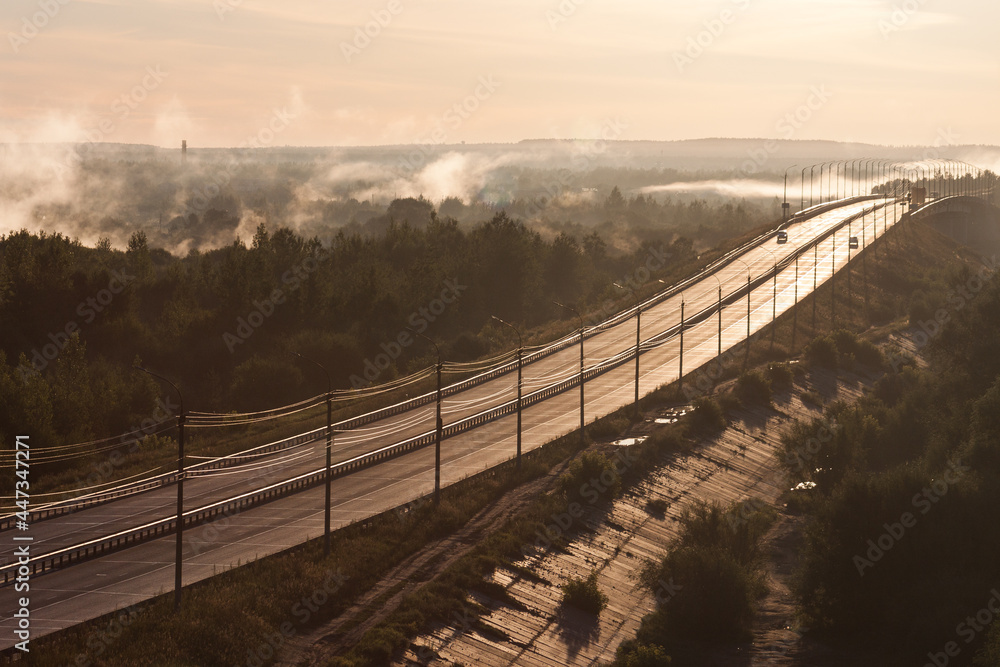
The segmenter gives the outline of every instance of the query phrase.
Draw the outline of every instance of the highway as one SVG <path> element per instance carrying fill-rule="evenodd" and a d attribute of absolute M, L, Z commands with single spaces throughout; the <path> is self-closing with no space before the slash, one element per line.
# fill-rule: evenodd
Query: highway
<path fill-rule="evenodd" d="M 673 296 L 642 308 L 640 394 L 678 379 L 680 336 L 662 336 L 679 325 L 682 300 L 686 319 L 717 305 L 720 286 L 724 298 L 767 273 L 820 235 L 863 209 L 879 208 L 824 240 L 750 293 L 749 333 L 759 331 L 846 265 L 861 249 L 849 250 L 849 238 L 854 235 L 869 245 L 897 222 L 903 209 L 890 199 L 849 203 L 789 225 L 786 245 L 770 239 Z M 32 631 L 35 637 L 142 601 L 173 588 L 174 535 L 166 536 L 33 578 L 31 582 Z M 274 553 L 322 534 L 324 487 L 319 486 L 238 513 L 223 520 L 185 530 L 184 584 L 192 583 L 240 563 Z M 423 447 L 333 481 L 332 526 L 338 527 L 405 504 L 434 491 L 434 447 Z M 50 552 L 172 516 L 176 509 L 176 489 L 170 485 L 31 525 L 32 555 Z M 185 510 L 192 509 L 320 469 L 325 459 L 322 438 L 236 466 L 202 473 L 185 481 Z M 448 485 L 512 458 L 515 450 L 515 417 L 512 413 L 445 440 L 442 445 L 442 485 Z M 434 430 L 434 405 L 430 403 L 335 436 L 335 463 Z M 579 389 L 574 387 L 523 410 L 523 448 L 527 452 L 579 427 Z M 635 362 L 626 357 L 624 362 L 586 382 L 585 418 L 588 423 L 633 401 Z M 516 398 L 516 373 L 508 373 L 444 398 L 443 415 L 445 426 Z M 636 345 L 634 315 L 585 338 L 585 368 L 598 366 L 629 352 Z M 570 379 L 580 371 L 578 343 L 524 366 L 524 394 Z M 714 312 L 684 331 L 684 375 L 716 358 L 720 344 L 718 315 Z M 747 337 L 747 296 L 741 296 L 723 308 L 721 350 L 729 350 Z M 9 530 L 0 533 L 0 560 L 11 563 L 14 549 Z M 0 588 L 0 607 L 13 610 L 18 596 L 9 584 Z M 13 646 L 13 619 L 4 618 L 1 648 Z"/>

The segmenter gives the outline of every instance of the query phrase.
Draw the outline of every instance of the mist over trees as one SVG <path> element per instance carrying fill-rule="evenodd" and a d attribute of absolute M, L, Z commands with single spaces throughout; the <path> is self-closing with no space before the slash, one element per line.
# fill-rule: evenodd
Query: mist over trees
<path fill-rule="evenodd" d="M 466 226 L 475 225 L 502 210 L 553 236 L 569 223 L 589 229 L 610 222 L 670 226 L 673 233 L 695 237 L 699 225 L 714 223 L 699 215 L 698 204 L 721 205 L 731 200 L 706 186 L 684 191 L 685 184 L 745 177 L 738 172 L 738 160 L 721 169 L 679 169 L 665 164 L 663 159 L 624 159 L 616 146 L 556 142 L 513 148 L 509 146 L 388 148 L 328 149 L 200 149 L 182 161 L 176 152 L 152 147 L 101 145 L 2 145 L 0 208 L 5 211 L 5 233 L 20 230 L 57 232 L 91 246 L 106 237 L 114 248 L 124 248 L 133 231 L 144 230 L 150 246 L 184 256 L 189 250 L 217 250 L 239 237 L 248 240 L 261 222 L 272 228 L 285 225 L 303 236 L 330 242 L 337 232 L 383 233 L 390 219 L 421 227 L 429 222 L 431 209 Z M 778 215 L 776 175 L 747 192 L 743 207 L 757 207 Z M 621 199 L 606 206 L 616 187 Z M 664 192 L 649 190 L 675 186 L 679 189 Z"/>
<path fill-rule="evenodd" d="M 121 251 L 104 237 L 92 248 L 58 233 L 19 231 L 0 237 L 0 433 L 8 435 L 26 428 L 47 444 L 78 442 L 125 432 L 153 413 L 161 389 L 130 369 L 136 361 L 177 378 L 191 406 L 214 411 L 259 409 L 299 400 L 323 389 L 304 373 L 289 352 L 296 351 L 321 361 L 333 374 L 337 387 L 386 381 L 432 362 L 425 347 L 394 348 L 406 326 L 441 340 L 448 359 L 462 362 L 485 354 L 497 344 L 489 316 L 495 315 L 530 329 L 561 315 L 551 301 L 557 299 L 586 307 L 609 300 L 626 308 L 628 300 L 611 283 L 632 275 L 654 255 L 673 265 L 694 259 L 697 247 L 711 243 L 720 234 L 731 236 L 766 219 L 762 210 L 743 204 L 659 204 L 644 196 L 624 197 L 616 187 L 605 201 L 595 208 L 606 221 L 592 228 L 570 221 L 539 231 L 503 210 L 473 225 L 440 215 L 433 205 L 420 197 L 396 200 L 366 224 L 333 231 L 330 241 L 304 236 L 287 226 L 259 223 L 248 242 L 237 238 L 221 248 L 176 256 L 156 246 L 147 231 L 134 231 Z M 201 218 L 176 220 L 197 230 L 217 220 L 227 230 L 233 226 L 226 214 L 210 208 Z M 370 361 L 388 349 L 400 351 L 373 371 Z M 446 202 L 445 210 L 474 209 L 454 199 Z M 693 238 L 677 235 L 680 230 L 692 230 Z"/>

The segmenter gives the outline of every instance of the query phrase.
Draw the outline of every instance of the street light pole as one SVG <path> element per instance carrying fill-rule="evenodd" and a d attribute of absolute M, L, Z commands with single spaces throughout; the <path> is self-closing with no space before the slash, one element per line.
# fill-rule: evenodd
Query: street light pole
<path fill-rule="evenodd" d="M 798 297 L 797 299 L 799 273 L 798 268 L 799 253 L 796 251 L 794 264 L 795 264 L 794 296 L 793 303 L 793 330 L 791 348 L 792 353 L 794 353 L 795 347 L 795 341 L 797 330 L 797 310 Z"/>
<path fill-rule="evenodd" d="M 735 260 L 743 264 L 747 271 L 747 325 L 745 363 L 745 368 L 749 362 L 751 327 L 751 317 L 752 313 L 751 306 L 751 269 L 749 264 L 741 258 L 737 257 Z"/>
<path fill-rule="evenodd" d="M 809 167 L 810 171 L 810 209 L 813 205 L 813 170 L 816 165 L 812 165 Z"/>
<path fill-rule="evenodd" d="M 523 353 L 524 349 L 522 337 L 518 329 L 511 324 L 495 316 L 490 316 L 496 321 L 512 329 L 518 337 L 518 344 L 517 360 L 518 364 L 517 379 L 517 400 L 516 407 L 517 411 L 516 452 L 516 468 L 521 469 L 522 435 L 522 373 Z"/>
<path fill-rule="evenodd" d="M 801 171 L 800 178 L 800 211 L 804 210 L 804 178 L 805 170 L 810 167 L 803 167 Z"/>
<path fill-rule="evenodd" d="M 836 304 L 835 293 L 835 283 L 836 261 L 835 257 L 836 247 L 836 232 L 831 236 L 832 244 L 831 267 L 832 267 L 831 282 L 831 331 L 835 325 L 835 308 Z"/>
<path fill-rule="evenodd" d="M 175 585 L 174 606 L 175 612 L 179 611 L 181 606 L 182 571 L 183 553 L 183 490 L 184 468 L 184 426 L 186 418 L 183 397 L 177 386 L 167 378 L 139 366 L 133 366 L 134 369 L 141 371 L 171 386 L 179 397 L 179 412 L 177 421 L 178 435 L 177 490 L 175 566 Z"/>
<path fill-rule="evenodd" d="M 715 278 L 718 284 L 718 300 L 717 304 L 718 318 L 718 349 L 717 354 L 720 358 L 722 354 L 722 313 L 723 309 L 722 304 L 722 286 L 721 281 L 718 277 L 715 272 L 709 274 L 714 278 Z"/>
<path fill-rule="evenodd" d="M 849 220 L 848 227 L 848 261 L 846 266 L 848 293 L 848 308 L 850 309 L 852 302 L 852 284 L 851 267 L 850 263 L 851 259 L 851 246 L 852 230 L 851 223 Z M 873 209 L 873 220 L 875 217 L 875 212 Z M 864 221 L 862 220 L 863 228 L 864 226 Z"/>
<path fill-rule="evenodd" d="M 326 451 L 325 488 L 325 500 L 324 517 L 325 521 L 324 538 L 324 555 L 329 555 L 331 547 L 331 494 L 333 434 L 332 423 L 332 380 L 330 374 L 326 368 L 318 362 L 297 352 L 292 352 L 295 356 L 320 368 L 326 376 L 327 380 L 326 404 L 327 410 Z"/>
<path fill-rule="evenodd" d="M 797 166 L 797 164 L 793 164 L 786 168 L 784 175 L 784 189 L 782 209 L 783 209 L 783 220 L 787 220 L 790 206 L 787 200 L 787 178 L 788 170 L 792 168 Z"/>
<path fill-rule="evenodd" d="M 775 341 L 777 294 L 777 282 L 778 272 L 776 262 L 776 256 L 774 252 L 763 246 L 760 246 L 772 256 L 773 265 L 772 272 L 773 277 L 772 312 L 772 321 L 771 330 L 772 334 L 771 339 L 771 350 L 773 350 Z"/>
<path fill-rule="evenodd" d="M 813 266 L 814 282 L 812 294 L 813 299 L 812 318 L 812 328 L 814 335 L 816 328 L 817 306 L 818 296 L 817 292 L 818 280 L 818 245 L 819 241 L 817 240 L 814 245 L 814 262 Z"/>
<path fill-rule="evenodd" d="M 867 255 L 866 224 L 862 225 L 862 264 L 863 268 L 864 296 L 864 316 L 866 325 L 868 318 L 869 294 L 869 289 L 867 271 Z M 877 237 L 877 219 L 873 219 L 873 232 Z M 883 212 L 887 219 L 888 211 L 888 207 Z M 895 198 L 893 198 L 893 210 L 895 213 Z"/>
<path fill-rule="evenodd" d="M 584 355 L 584 325 L 582 315 L 575 309 L 558 302 L 552 301 L 556 305 L 569 311 L 576 315 L 580 322 L 580 361 L 579 365 L 580 371 L 580 424 L 581 444 L 586 444 L 585 423 L 585 400 Z"/>
<path fill-rule="evenodd" d="M 685 322 L 685 304 L 684 295 L 682 291 L 681 296 L 680 326 L 679 333 L 680 352 L 679 350 L 679 375 L 678 380 L 679 384 L 679 388 L 683 389 L 683 346 Z"/>
<path fill-rule="evenodd" d="M 631 286 L 626 287 L 616 282 L 612 284 L 617 288 L 628 291 L 632 294 L 636 307 L 636 331 L 635 356 L 634 403 L 637 417 L 639 412 L 639 392 L 640 370 L 640 348 L 641 326 L 641 304 L 637 294 Z"/>
<path fill-rule="evenodd" d="M 443 364 L 439 346 L 431 339 L 425 335 L 417 332 L 412 329 L 407 328 L 408 331 L 432 344 L 435 350 L 437 356 L 436 373 L 437 378 L 436 399 L 436 427 L 435 450 L 435 478 L 434 505 L 440 505 L 441 445 L 443 429 L 442 410 L 442 374 Z"/>

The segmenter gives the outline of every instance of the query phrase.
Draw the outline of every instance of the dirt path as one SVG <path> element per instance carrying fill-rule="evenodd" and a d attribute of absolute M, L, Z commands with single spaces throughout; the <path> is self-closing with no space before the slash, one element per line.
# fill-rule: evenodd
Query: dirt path
<path fill-rule="evenodd" d="M 804 517 L 781 513 L 776 523 L 765 538 L 765 548 L 768 554 L 767 574 L 769 593 L 759 604 L 754 630 L 755 639 L 751 654 L 751 665 L 795 665 L 800 646 L 801 635 L 804 630 L 795 620 L 796 604 L 791 588 L 792 579 L 797 568 L 803 540 L 802 531 L 805 521 Z"/>
<path fill-rule="evenodd" d="M 364 634 L 391 614 L 406 596 L 420 589 L 466 554 L 486 536 L 494 532 L 528 506 L 536 497 L 554 488 L 557 479 L 564 471 L 569 462 L 563 462 L 544 477 L 510 491 L 494 504 L 482 510 L 455 534 L 429 544 L 388 573 L 379 583 L 342 614 L 310 632 L 295 637 L 287 643 L 275 665 L 284 667 L 320 665 L 357 643 Z"/>

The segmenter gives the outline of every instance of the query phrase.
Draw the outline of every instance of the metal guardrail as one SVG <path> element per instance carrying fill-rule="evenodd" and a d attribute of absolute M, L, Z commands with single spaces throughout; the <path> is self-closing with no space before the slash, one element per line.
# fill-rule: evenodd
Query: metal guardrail
<path fill-rule="evenodd" d="M 33 557 L 25 565 L 16 562 L 0 567 L 3 577 L 2 585 L 8 585 L 14 581 L 21 568 L 26 568 L 31 575 L 38 575 L 176 532 L 177 517 L 172 516 L 110 535 Z M 204 524 L 221 515 L 228 516 L 326 482 L 326 467 L 253 491 L 186 511 L 183 516 L 185 530 Z M 331 466 L 331 476 L 340 477 L 434 443 L 437 431 L 430 431 Z M 512 400 L 445 426 L 442 432 L 442 439 L 453 437 L 516 411 L 518 401 Z M 522 397 L 522 407 L 533 405 L 579 385 L 580 377 L 580 373 Z M 584 381 L 609 371 L 635 357 L 633 347 L 628 354 L 617 357 L 584 371 Z"/>
<path fill-rule="evenodd" d="M 3 577 L 2 585 L 12 583 L 21 568 L 27 568 L 33 576 L 176 532 L 176 515 L 53 552 L 33 557 L 25 564 L 13 563 L 0 567 Z M 228 516 L 325 482 L 326 467 L 266 487 L 184 512 L 183 518 L 185 529 L 203 524 L 223 514 Z M 428 432 L 330 466 L 332 475 L 337 478 L 436 442 L 436 431 Z M 530 406 L 578 386 L 581 379 L 585 382 L 634 359 L 639 350 L 631 348 L 568 378 L 522 397 L 522 407 Z M 817 236 L 767 271 L 725 297 L 721 307 L 724 308 L 770 280 L 810 247 L 836 233 L 856 219 L 890 204 L 886 203 L 853 215 Z M 455 422 L 443 428 L 442 439 L 450 438 L 516 411 L 517 400 L 512 400 Z M 325 432 L 326 427 L 247 451 L 262 455 L 294 445 L 284 444 L 295 440 L 308 441 Z M 718 303 L 707 307 L 685 320 L 684 329 L 694 326 L 715 314 L 720 307 Z M 666 342 L 678 334 L 682 326 L 678 324 L 648 339 L 645 344 Z M 776 230 L 761 236 L 765 239 L 776 234 Z M 366 418 L 374 412 L 355 419 Z"/>

